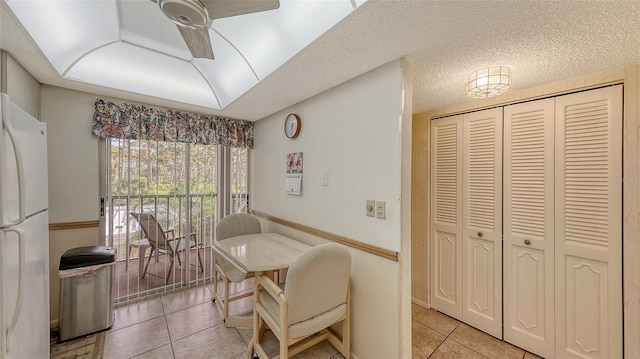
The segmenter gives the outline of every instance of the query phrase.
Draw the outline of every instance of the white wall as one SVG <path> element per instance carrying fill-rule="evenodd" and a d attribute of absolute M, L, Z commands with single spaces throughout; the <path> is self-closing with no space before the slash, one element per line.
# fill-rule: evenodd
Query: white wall
<path fill-rule="evenodd" d="M 94 105 L 97 95 L 60 88 L 47 85 L 43 85 L 41 95 L 42 121 L 48 123 L 49 171 L 49 188 L 50 222 L 54 223 L 97 220 L 99 216 L 99 193 L 98 138 L 91 134 Z"/>
<path fill-rule="evenodd" d="M 402 113 L 403 73 L 402 61 L 398 60 L 381 67 L 285 110 L 256 122 L 255 149 L 250 152 L 250 208 L 290 221 L 393 250 L 400 250 L 401 117 Z M 384 359 L 401 357 L 401 272 L 399 263 L 357 250 L 352 249 L 352 353 L 359 359 Z M 284 189 L 286 153 L 303 151 L 304 163 L 302 195 L 298 197 L 285 194 Z M 299 114 L 302 121 L 302 128 L 298 139 L 290 140 L 283 135 L 283 121 L 290 111 Z M 279 225 L 267 222 L 263 226 L 264 231 L 276 231 L 309 243 L 318 243 L 325 240 Z M 387 209 L 385 220 L 365 216 L 365 199 L 385 200 Z M 329 187 L 322 187 L 322 172 L 329 172 Z"/>
<path fill-rule="evenodd" d="M 256 122 L 255 149 L 252 153 L 251 172 L 252 179 L 251 196 L 252 207 L 275 216 L 392 250 L 399 250 L 400 196 L 400 119 L 402 112 L 402 69 L 400 61 L 395 61 L 285 110 Z M 286 162 L 286 153 L 303 152 L 304 170 L 301 196 L 286 195 L 284 189 Z M 284 119 L 289 112 L 297 113 L 301 117 L 302 127 L 298 138 L 294 140 L 287 139 L 283 132 Z M 386 220 L 365 216 L 365 203 L 367 199 L 386 201 Z M 322 186 L 322 172 L 329 172 L 329 187 Z"/>
<path fill-rule="evenodd" d="M 35 80 L 29 73 L 6 52 L 0 52 L 0 84 L 4 87 L 1 91 L 7 94 L 12 102 L 39 120 L 39 107 L 40 83 Z"/>

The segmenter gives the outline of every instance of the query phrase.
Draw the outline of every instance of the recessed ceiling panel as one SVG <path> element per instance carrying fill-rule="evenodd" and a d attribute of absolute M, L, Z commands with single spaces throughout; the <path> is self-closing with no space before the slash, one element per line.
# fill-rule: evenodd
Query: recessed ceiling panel
<path fill-rule="evenodd" d="M 236 49 L 224 39 L 214 32 L 210 31 L 210 35 L 213 46 L 216 59 L 212 61 L 204 59 L 193 59 L 194 66 L 199 70 L 213 88 L 222 109 L 225 107 L 258 83 L 258 79 L 249 65 L 246 61 Z"/>
<path fill-rule="evenodd" d="M 229 105 L 352 12 L 363 0 L 281 0 L 279 9 L 222 18 L 213 21 L 209 32 L 215 59 L 194 59 L 176 25 L 162 12 L 157 3 L 146 0 L 5 0 L 16 16 L 57 71 L 63 78 L 220 110 Z"/>
<path fill-rule="evenodd" d="M 45 55 L 59 73 L 63 74 L 75 61 L 86 53 L 112 42 L 120 40 L 116 7 L 115 1 L 41 1 L 9 0 L 7 3 Z"/>
<path fill-rule="evenodd" d="M 190 61 L 192 56 L 176 26 L 170 19 L 166 17 L 157 4 L 149 0 L 129 1 L 118 0 L 121 31 L 122 40 L 150 49 L 151 49 Z"/>
<path fill-rule="evenodd" d="M 263 79 L 349 14 L 353 9 L 350 0 L 303 1 L 295 0 L 280 0 L 280 9 L 214 20 L 211 27 L 232 43 L 239 50 L 252 66 L 260 79 Z"/>
<path fill-rule="evenodd" d="M 194 68 L 191 63 L 169 56 L 159 56 L 156 52 L 125 43 L 120 42 L 102 48 L 88 55 L 78 62 L 68 74 L 69 78 L 76 80 L 162 98 L 212 108 L 219 108 L 210 88 L 205 80 Z"/>

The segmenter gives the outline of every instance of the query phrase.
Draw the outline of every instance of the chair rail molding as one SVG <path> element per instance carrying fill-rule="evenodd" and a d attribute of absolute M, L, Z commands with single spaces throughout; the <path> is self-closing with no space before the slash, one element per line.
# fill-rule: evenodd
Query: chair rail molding
<path fill-rule="evenodd" d="M 249 209 L 249 213 L 266 220 L 276 223 L 313 235 L 360 250 L 387 259 L 398 262 L 398 252 L 373 245 L 325 231 L 279 218 L 257 210 Z"/>
<path fill-rule="evenodd" d="M 64 230 L 76 229 L 89 228 L 99 227 L 100 222 L 101 221 L 97 220 L 92 221 L 85 221 L 67 222 L 49 223 L 49 231 Z"/>

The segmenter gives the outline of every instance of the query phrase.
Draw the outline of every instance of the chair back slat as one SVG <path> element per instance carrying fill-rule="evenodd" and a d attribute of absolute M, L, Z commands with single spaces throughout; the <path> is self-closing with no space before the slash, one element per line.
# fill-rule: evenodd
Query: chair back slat
<path fill-rule="evenodd" d="M 215 230 L 216 236 L 216 240 L 220 240 L 241 235 L 262 233 L 259 220 L 255 216 L 244 213 L 234 213 L 226 216 L 218 222 Z"/>
<path fill-rule="evenodd" d="M 130 213 L 139 223 L 145 235 L 149 241 L 151 245 L 155 247 L 160 250 L 164 250 L 166 251 L 173 252 L 173 248 L 169 244 L 166 237 L 165 233 L 155 218 L 152 214 L 140 213 Z"/>

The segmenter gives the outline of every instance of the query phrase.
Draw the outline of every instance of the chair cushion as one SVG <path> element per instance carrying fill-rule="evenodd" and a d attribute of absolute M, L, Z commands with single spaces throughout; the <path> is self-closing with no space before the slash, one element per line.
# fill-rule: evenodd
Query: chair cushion
<path fill-rule="evenodd" d="M 319 331 L 335 323 L 341 316 L 345 314 L 347 308 L 346 304 L 342 304 L 320 315 L 316 316 L 304 321 L 290 324 L 289 327 L 288 338 L 294 338 L 309 335 Z M 277 320 L 279 320 L 280 311 L 278 302 L 265 291 L 261 290 L 259 295 L 259 299 L 269 314 L 273 316 Z M 278 285 L 279 287 L 284 289 L 284 283 Z"/>
<path fill-rule="evenodd" d="M 293 324 L 289 326 L 289 338 L 294 338 L 309 335 L 328 327 L 336 322 L 340 317 L 346 313 L 347 304 L 342 304 L 316 317 L 313 317 L 305 321 Z"/>

